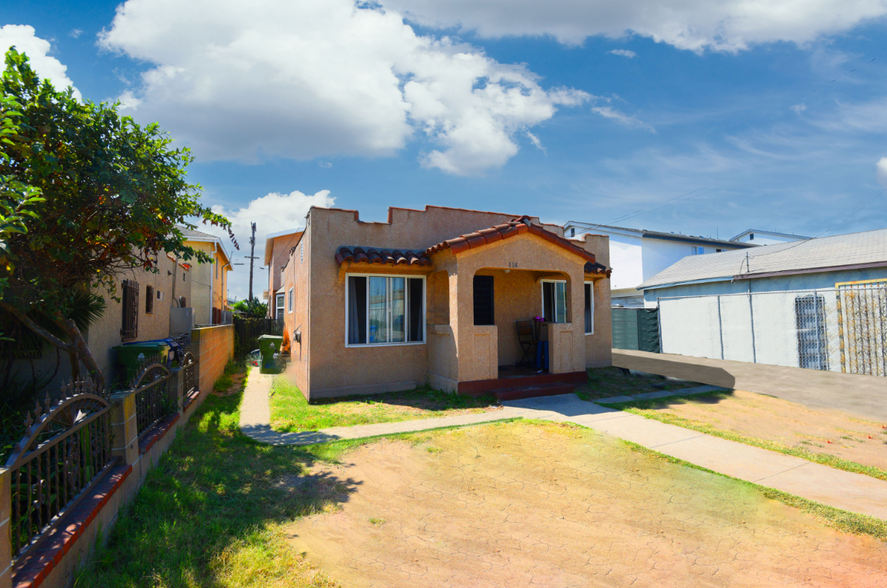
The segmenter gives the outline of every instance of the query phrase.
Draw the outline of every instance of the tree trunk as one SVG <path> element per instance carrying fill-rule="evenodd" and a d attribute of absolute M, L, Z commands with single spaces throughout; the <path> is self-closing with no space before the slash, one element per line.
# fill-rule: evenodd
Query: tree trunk
<path fill-rule="evenodd" d="M 0 306 L 15 316 L 34 332 L 58 348 L 76 356 L 83 362 L 90 376 L 100 390 L 104 391 L 104 377 L 97 365 L 93 356 L 80 331 L 72 319 L 66 319 L 60 312 L 52 316 L 53 321 L 68 337 L 71 343 L 65 343 L 38 325 L 24 312 L 15 306 L 1 301 Z M 75 361 L 72 359 L 72 368 L 79 374 L 79 364 L 75 367 Z"/>
<path fill-rule="evenodd" d="M 65 319 L 60 313 L 53 317 L 56 325 L 63 330 L 73 344 L 73 350 L 68 352 L 73 352 L 86 368 L 89 376 L 95 383 L 98 389 L 104 391 L 105 382 L 104 377 L 101 371 L 98 367 L 93 356 L 80 331 L 72 319 Z M 79 364 L 77 367 L 79 374 Z"/>
<path fill-rule="evenodd" d="M 81 379 L 80 360 L 77 351 L 74 349 L 72 349 L 67 352 L 68 354 L 71 370 L 71 381 L 75 382 Z"/>

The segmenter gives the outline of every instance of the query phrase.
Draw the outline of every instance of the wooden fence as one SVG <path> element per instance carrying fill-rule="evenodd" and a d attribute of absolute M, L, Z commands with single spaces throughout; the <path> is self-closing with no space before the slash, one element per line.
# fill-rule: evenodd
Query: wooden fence
<path fill-rule="evenodd" d="M 242 318 L 236 315 L 234 319 L 235 339 L 235 357 L 241 358 L 252 351 L 258 349 L 258 338 L 262 335 L 282 335 L 284 327 L 283 319 L 259 318 Z"/>

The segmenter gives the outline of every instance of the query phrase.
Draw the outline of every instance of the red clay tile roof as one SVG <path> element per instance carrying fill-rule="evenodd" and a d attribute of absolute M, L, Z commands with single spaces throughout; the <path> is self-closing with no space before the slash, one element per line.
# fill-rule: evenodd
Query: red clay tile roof
<path fill-rule="evenodd" d="M 524 217 L 513 219 L 507 223 L 467 234 L 443 242 L 431 247 L 425 251 L 425 255 L 431 255 L 448 248 L 455 254 L 521 234 L 530 233 L 540 237 L 581 257 L 590 263 L 595 264 L 595 255 L 591 253 L 560 236 L 537 225 L 531 224 L 528 217 Z"/>
<path fill-rule="evenodd" d="M 422 251 L 382 249 L 356 246 L 352 247 L 341 246 L 334 257 L 339 265 L 345 262 L 376 264 L 421 266 L 431 266 L 433 261 Z"/>
<path fill-rule="evenodd" d="M 603 264 L 587 262 L 584 267 L 584 272 L 587 274 L 602 274 L 609 278 L 612 270 L 607 268 Z"/>

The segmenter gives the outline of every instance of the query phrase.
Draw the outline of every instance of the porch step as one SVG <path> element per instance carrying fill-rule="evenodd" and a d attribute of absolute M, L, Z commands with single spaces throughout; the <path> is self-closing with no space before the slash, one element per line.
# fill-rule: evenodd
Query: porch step
<path fill-rule="evenodd" d="M 588 376 L 586 371 L 581 372 L 559 373 L 555 374 L 545 373 L 525 375 L 513 375 L 494 379 L 462 382 L 458 383 L 458 392 L 463 394 L 476 395 L 499 390 L 535 386 L 542 386 L 550 384 L 570 384 L 576 386 L 587 382 Z"/>
<path fill-rule="evenodd" d="M 498 401 L 516 400 L 528 398 L 566 394 L 573 393 L 576 384 L 558 382 L 538 385 L 530 385 L 518 387 L 506 388 L 492 391 Z"/>

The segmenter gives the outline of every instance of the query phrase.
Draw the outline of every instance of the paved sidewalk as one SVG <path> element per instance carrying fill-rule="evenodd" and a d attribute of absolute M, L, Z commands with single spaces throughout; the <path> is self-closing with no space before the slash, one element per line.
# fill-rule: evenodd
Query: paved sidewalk
<path fill-rule="evenodd" d="M 305 445 L 344 439 L 354 439 L 456 426 L 472 425 L 514 418 L 527 418 L 574 423 L 631 442 L 719 473 L 779 490 L 844 510 L 868 515 L 887 520 L 887 482 L 863 475 L 847 472 L 791 456 L 727 440 L 580 400 L 575 394 L 569 394 L 503 402 L 502 410 L 486 413 L 347 427 L 340 427 L 296 433 L 278 433 L 270 428 L 270 410 L 268 401 L 272 375 L 250 373 L 241 408 L 240 426 L 245 434 L 260 442 L 275 445 Z"/>
<path fill-rule="evenodd" d="M 844 510 L 872 516 L 887 520 L 887 482 L 863 475 L 843 471 L 795 457 L 727 440 L 583 401 L 572 394 L 505 402 L 509 407 L 525 409 L 535 418 L 579 424 L 725 475 L 779 490 Z"/>
<path fill-rule="evenodd" d="M 355 439 L 420 431 L 448 427 L 464 426 L 530 416 L 531 412 L 520 408 L 505 407 L 491 412 L 376 424 L 328 428 L 319 430 L 290 433 L 275 432 L 270 426 L 269 394 L 273 375 L 260 374 L 254 369 L 250 374 L 241 405 L 240 427 L 244 434 L 260 442 L 273 445 L 308 445 L 339 440 Z"/>

